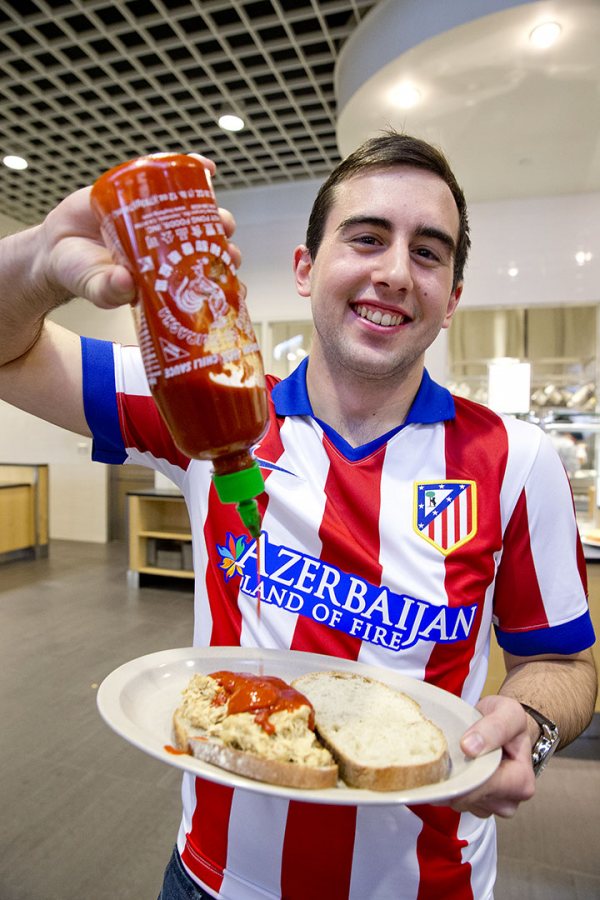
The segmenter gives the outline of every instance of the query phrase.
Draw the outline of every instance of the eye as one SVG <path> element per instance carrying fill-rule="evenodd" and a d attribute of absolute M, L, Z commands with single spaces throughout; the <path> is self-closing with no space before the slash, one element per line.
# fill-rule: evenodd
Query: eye
<path fill-rule="evenodd" d="M 429 247 L 417 247 L 414 252 L 419 256 L 424 259 L 434 261 L 439 261 L 440 258 L 438 253 L 437 253 Z"/>
<path fill-rule="evenodd" d="M 370 247 L 372 246 L 376 247 L 381 246 L 382 243 L 379 237 L 371 233 L 361 233 L 359 234 L 348 236 L 348 242 L 355 245 Z"/>

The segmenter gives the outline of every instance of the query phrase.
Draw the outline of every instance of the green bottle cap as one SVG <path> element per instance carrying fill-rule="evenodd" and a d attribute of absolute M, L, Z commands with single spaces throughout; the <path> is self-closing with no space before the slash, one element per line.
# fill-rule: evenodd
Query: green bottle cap
<path fill-rule="evenodd" d="M 260 536 L 260 518 L 257 504 L 253 498 L 260 494 L 264 491 L 264 481 L 258 464 L 254 462 L 251 467 L 222 475 L 213 474 L 212 479 L 219 498 L 223 503 L 236 503 L 240 517 L 252 536 L 256 538 Z"/>

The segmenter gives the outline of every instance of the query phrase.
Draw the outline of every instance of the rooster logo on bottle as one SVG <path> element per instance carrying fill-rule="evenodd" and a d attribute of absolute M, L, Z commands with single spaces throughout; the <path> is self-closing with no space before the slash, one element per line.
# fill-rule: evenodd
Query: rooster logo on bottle
<path fill-rule="evenodd" d="M 228 305 L 226 297 L 222 288 L 215 282 L 205 276 L 203 262 L 198 262 L 193 267 L 194 277 L 190 279 L 186 276 L 177 287 L 173 294 L 176 305 L 183 312 L 189 314 L 197 313 L 207 301 L 213 318 L 217 319 L 227 314 Z"/>

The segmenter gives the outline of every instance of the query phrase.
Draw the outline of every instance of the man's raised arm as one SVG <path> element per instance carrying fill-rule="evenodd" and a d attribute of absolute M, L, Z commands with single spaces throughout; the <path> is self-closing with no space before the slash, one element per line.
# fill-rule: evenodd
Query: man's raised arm
<path fill-rule="evenodd" d="M 43 223 L 3 239 L 0 243 L 0 398 L 39 417 L 81 434 L 89 434 L 83 410 L 80 344 L 78 336 L 46 320 L 48 313 L 74 296 L 83 296 L 102 308 L 115 307 L 133 301 L 135 294 L 134 284 L 128 269 L 113 264 L 109 252 L 102 241 L 97 221 L 89 204 L 89 189 L 85 188 L 69 196 L 50 213 Z"/>

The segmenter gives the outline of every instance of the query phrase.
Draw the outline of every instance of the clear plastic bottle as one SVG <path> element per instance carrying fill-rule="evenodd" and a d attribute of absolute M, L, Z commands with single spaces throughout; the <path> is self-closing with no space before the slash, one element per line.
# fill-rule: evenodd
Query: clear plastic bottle
<path fill-rule="evenodd" d="M 92 188 L 91 203 L 99 217 L 103 235 L 116 260 L 129 267 L 137 285 L 136 328 L 149 385 L 161 413 L 179 449 L 190 458 L 213 460 L 213 482 L 221 502 L 236 504 L 242 520 L 254 538 L 260 535 L 260 518 L 255 497 L 265 489 L 261 473 L 250 451 L 267 427 L 267 396 L 261 355 L 230 254 L 207 170 L 196 157 L 172 153 L 159 153 L 126 162 L 103 174 Z"/>

